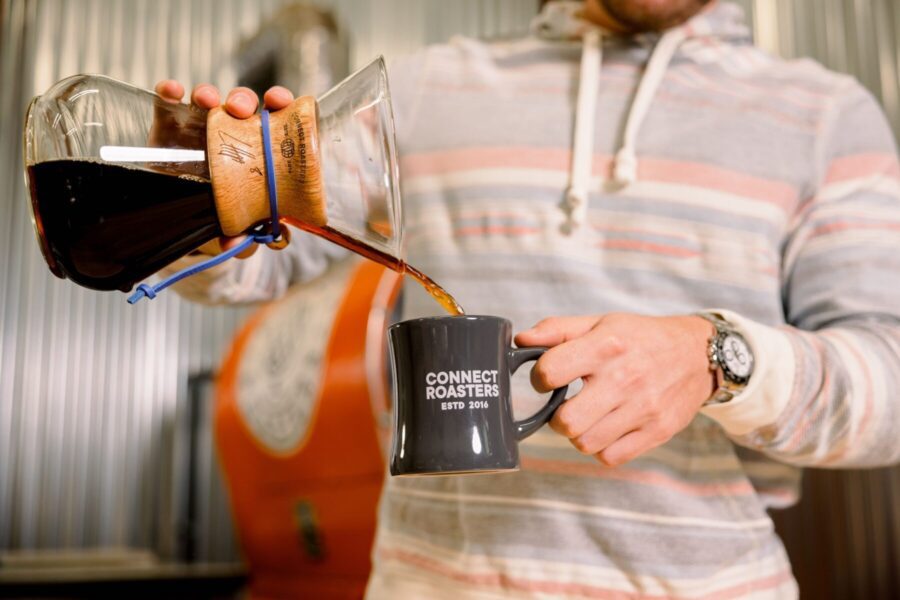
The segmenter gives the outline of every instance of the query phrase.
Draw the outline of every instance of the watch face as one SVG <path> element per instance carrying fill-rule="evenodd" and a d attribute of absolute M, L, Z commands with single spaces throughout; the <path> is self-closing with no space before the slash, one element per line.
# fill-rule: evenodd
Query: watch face
<path fill-rule="evenodd" d="M 752 372 L 754 360 L 752 353 L 747 343 L 741 336 L 734 334 L 727 334 L 721 341 L 719 354 L 722 365 L 726 371 L 741 379 L 749 377 Z"/>

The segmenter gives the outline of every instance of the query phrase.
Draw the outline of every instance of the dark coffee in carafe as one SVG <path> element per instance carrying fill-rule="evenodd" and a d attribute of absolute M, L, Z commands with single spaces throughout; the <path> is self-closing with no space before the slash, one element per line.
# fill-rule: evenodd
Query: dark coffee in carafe
<path fill-rule="evenodd" d="M 29 166 L 27 172 L 35 222 L 44 255 L 55 275 L 68 278 L 80 285 L 97 290 L 131 290 L 135 284 L 203 244 L 221 235 L 210 184 L 201 178 L 177 176 L 145 169 L 81 160 L 54 160 Z"/>
<path fill-rule="evenodd" d="M 177 176 L 145 169 L 77 160 L 55 160 L 28 166 L 27 173 L 41 246 L 48 264 L 55 274 L 92 289 L 130 291 L 134 285 L 205 243 L 221 235 L 210 183 L 201 177 Z M 403 261 L 363 246 L 353 239 L 329 228 L 312 228 L 287 217 L 290 222 L 388 267 L 412 277 L 450 314 L 462 314 L 463 310 L 452 296 L 428 277 Z"/>

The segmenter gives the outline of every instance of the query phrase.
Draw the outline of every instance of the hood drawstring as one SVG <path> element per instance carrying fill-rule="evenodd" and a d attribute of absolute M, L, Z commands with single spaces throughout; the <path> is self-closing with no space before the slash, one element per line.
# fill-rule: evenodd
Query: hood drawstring
<path fill-rule="evenodd" d="M 573 134 L 573 148 L 569 184 L 564 203 L 568 213 L 568 220 L 564 227 L 565 233 L 570 234 L 586 220 L 592 164 L 595 129 L 596 102 L 602 63 L 602 32 L 598 29 L 591 29 L 583 34 L 583 47 L 580 66 L 580 75 Z"/>
<path fill-rule="evenodd" d="M 668 31 L 660 38 L 648 62 L 627 118 L 622 147 L 615 156 L 614 180 L 621 185 L 628 185 L 637 180 L 636 138 L 654 97 L 665 75 L 667 69 L 678 48 L 687 37 L 684 29 L 680 27 Z"/>
<path fill-rule="evenodd" d="M 572 157 L 569 182 L 564 205 L 568 212 L 568 219 L 563 229 L 566 234 L 570 234 L 586 221 L 595 132 L 596 106 L 602 61 L 602 32 L 598 29 L 590 29 L 583 34 L 583 46 L 580 68 L 580 77 L 574 124 Z M 680 27 L 668 31 L 660 38 L 649 60 L 627 117 L 622 146 L 615 156 L 613 170 L 614 181 L 623 186 L 629 185 L 637 180 L 637 164 L 636 147 L 637 135 L 668 67 L 678 48 L 687 37 L 684 28 Z"/>

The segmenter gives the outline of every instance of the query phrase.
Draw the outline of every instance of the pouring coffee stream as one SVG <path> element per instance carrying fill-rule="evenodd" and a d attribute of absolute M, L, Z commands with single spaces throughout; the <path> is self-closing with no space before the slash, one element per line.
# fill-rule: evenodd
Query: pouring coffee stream
<path fill-rule="evenodd" d="M 409 276 L 422 286 L 443 309 L 452 316 L 464 315 L 465 311 L 451 294 L 429 277 L 414 267 L 402 260 L 398 260 L 390 255 L 365 246 L 359 246 L 354 239 L 328 227 L 317 228 L 306 225 L 286 217 L 285 221 L 296 226 L 301 229 L 308 231 L 346 248 L 402 274 Z"/>
<path fill-rule="evenodd" d="M 125 291 L 170 263 L 216 237 L 251 233 L 254 240 L 283 248 L 277 219 L 328 240 L 417 280 L 451 314 L 462 314 L 462 309 L 446 291 L 403 259 L 400 197 L 390 95 L 383 61 L 380 57 L 319 98 L 300 97 L 283 110 L 242 120 L 233 118 L 220 108 L 207 112 L 182 104 L 170 104 L 153 93 L 101 76 L 76 76 L 65 79 L 31 102 L 26 119 L 25 156 L 35 233 L 52 273 L 92 289 Z"/>

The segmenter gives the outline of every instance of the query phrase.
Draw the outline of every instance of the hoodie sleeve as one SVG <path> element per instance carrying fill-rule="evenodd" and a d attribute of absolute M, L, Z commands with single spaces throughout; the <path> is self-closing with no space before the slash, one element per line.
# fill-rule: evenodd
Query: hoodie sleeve
<path fill-rule="evenodd" d="M 291 243 L 280 252 L 261 247 L 249 258 L 242 260 L 230 260 L 218 266 L 191 276 L 171 286 L 178 294 L 192 301 L 208 305 L 231 304 L 249 304 L 270 300 L 281 296 L 294 284 L 311 280 L 324 273 L 333 261 L 347 255 L 347 251 L 338 246 L 293 228 Z M 389 70 L 389 84 L 392 96 L 392 107 L 396 120 L 397 136 L 402 151 L 404 135 L 414 119 L 427 50 L 393 61 Z M 187 256 L 161 270 L 159 274 L 164 277 L 205 260 L 208 256 Z"/>
<path fill-rule="evenodd" d="M 720 423 L 736 442 L 787 463 L 828 467 L 888 465 L 900 461 L 900 299 L 900 168 L 892 132 L 876 100 L 855 82 L 834 103 L 819 150 L 819 183 L 813 196 L 800 210 L 784 246 L 782 261 L 782 289 L 787 326 L 774 329 L 721 310 L 746 336 L 758 359 L 757 369 L 747 388 L 731 402 L 704 408 L 702 412 Z"/>

